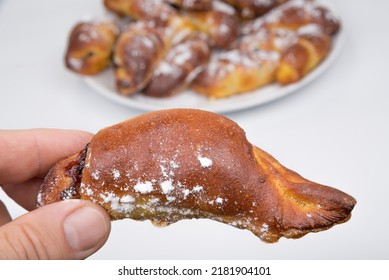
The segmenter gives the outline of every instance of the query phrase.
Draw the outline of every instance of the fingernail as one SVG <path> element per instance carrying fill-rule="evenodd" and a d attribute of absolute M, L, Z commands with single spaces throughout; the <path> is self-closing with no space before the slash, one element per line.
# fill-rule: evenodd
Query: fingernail
<path fill-rule="evenodd" d="M 97 243 L 103 239 L 106 235 L 108 230 L 104 216 L 97 210 L 91 207 L 84 207 L 71 213 L 64 221 L 64 232 L 69 245 L 74 249 L 78 251 L 84 251 L 95 247 Z"/>

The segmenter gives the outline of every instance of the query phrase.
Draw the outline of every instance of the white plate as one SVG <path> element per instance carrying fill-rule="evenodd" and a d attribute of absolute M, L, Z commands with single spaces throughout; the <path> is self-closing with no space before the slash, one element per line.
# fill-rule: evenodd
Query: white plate
<path fill-rule="evenodd" d="M 184 91 L 173 97 L 160 99 L 145 96 L 141 94 L 135 94 L 128 97 L 119 95 L 116 91 L 115 84 L 114 72 L 111 68 L 98 75 L 89 77 L 85 77 L 85 82 L 98 93 L 104 96 L 110 100 L 132 108 L 148 111 L 173 108 L 196 108 L 221 113 L 236 111 L 264 104 L 288 95 L 296 91 L 317 78 L 328 69 L 331 64 L 335 61 L 343 45 L 344 39 L 343 28 L 341 28 L 337 35 L 334 37 L 332 50 L 326 59 L 317 67 L 299 82 L 285 86 L 281 86 L 274 83 L 246 93 L 222 99 L 211 100 L 203 96 L 189 90 Z M 331 9 L 334 13 L 338 15 L 337 11 L 329 0 L 321 0 L 320 2 Z"/>

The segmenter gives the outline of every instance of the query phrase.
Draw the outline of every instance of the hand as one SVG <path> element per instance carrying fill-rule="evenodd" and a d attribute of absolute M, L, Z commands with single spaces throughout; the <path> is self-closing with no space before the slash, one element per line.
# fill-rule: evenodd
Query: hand
<path fill-rule="evenodd" d="M 30 212 L 12 221 L 10 215 L 0 199 L 0 259 L 84 259 L 97 251 L 107 240 L 110 230 L 110 218 L 103 208 L 88 201 L 72 200 L 54 203 L 35 210 L 36 197 L 44 177 L 55 162 L 62 158 L 78 152 L 89 142 L 92 135 L 86 132 L 78 131 L 46 129 L 36 129 L 32 130 L 8 131 L 0 131 L 0 185 L 7 194 L 20 205 Z"/>

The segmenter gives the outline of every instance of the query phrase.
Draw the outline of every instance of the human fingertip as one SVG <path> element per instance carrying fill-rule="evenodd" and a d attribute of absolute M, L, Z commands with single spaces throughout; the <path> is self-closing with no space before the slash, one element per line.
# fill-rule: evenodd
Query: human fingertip
<path fill-rule="evenodd" d="M 86 254 L 90 254 L 90 251 L 95 252 L 104 244 L 108 237 L 110 230 L 110 222 L 107 217 L 108 215 L 101 210 L 95 207 L 86 206 L 77 209 L 69 214 L 65 219 L 63 225 L 65 236 L 69 245 L 72 249 L 81 253 L 85 252 Z"/>

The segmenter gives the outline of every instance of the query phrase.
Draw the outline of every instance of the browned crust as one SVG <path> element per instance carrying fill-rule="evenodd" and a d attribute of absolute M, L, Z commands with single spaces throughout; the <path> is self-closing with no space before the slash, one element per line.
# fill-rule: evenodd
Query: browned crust
<path fill-rule="evenodd" d="M 312 24 L 319 24 L 327 34 L 332 35 L 336 34 L 339 30 L 341 25 L 340 21 L 334 13 L 316 1 L 308 0 L 302 0 L 300 1 L 288 1 L 284 4 L 273 9 L 263 17 L 261 17 L 249 22 L 243 27 L 242 32 L 245 34 L 256 32 L 257 28 L 264 24 L 269 28 L 282 28 L 296 30 L 305 25 Z"/>
<path fill-rule="evenodd" d="M 182 89 L 188 85 L 195 76 L 198 68 L 208 63 L 211 53 L 211 51 L 205 39 L 201 36 L 196 36 L 196 34 L 192 34 L 169 49 L 165 57 L 156 69 L 150 82 L 142 93 L 148 96 L 157 97 L 166 97 L 175 95 Z"/>
<path fill-rule="evenodd" d="M 206 11 L 212 8 L 212 4 L 213 0 L 193 0 L 189 1 L 185 0 L 167 0 L 167 2 L 181 9 L 191 11 Z"/>
<path fill-rule="evenodd" d="M 267 1 L 247 0 L 227 0 L 223 1 L 226 2 L 232 5 L 238 10 L 241 17 L 245 19 L 252 19 L 257 17 L 262 16 L 273 9 L 279 5 L 284 3 L 289 0 L 273 0 Z"/>
<path fill-rule="evenodd" d="M 160 18 L 166 19 L 174 13 L 174 9 L 173 9 L 163 1 L 149 0 L 141 0 L 143 1 L 135 0 L 104 0 L 104 4 L 107 9 L 121 16 L 129 16 L 139 20 L 152 20 Z"/>
<path fill-rule="evenodd" d="M 81 181 L 78 186 L 77 192 L 81 198 L 90 200 L 104 207 L 109 213 L 112 219 L 132 218 L 138 220 L 148 219 L 158 224 L 169 224 L 182 219 L 195 218 L 210 218 L 243 229 L 249 230 L 266 242 L 275 242 L 281 237 L 298 238 L 309 232 L 321 231 L 348 220 L 356 202 L 354 198 L 336 189 L 312 182 L 284 167 L 270 155 L 248 142 L 242 129 L 235 123 L 221 116 L 204 111 L 185 109 L 174 109 L 148 113 L 104 129 L 95 135 L 87 150 Z M 77 155 L 56 164 L 46 178 L 40 194 L 40 206 L 63 199 L 60 194 L 65 189 L 74 184 L 74 180 L 69 180 L 68 171 L 74 163 L 81 160 L 84 156 Z"/>
<path fill-rule="evenodd" d="M 237 38 L 239 34 L 240 24 L 239 19 L 234 9 L 230 6 L 224 3 L 217 1 L 213 1 L 212 4 L 213 4 L 211 9 L 206 11 L 188 12 L 188 15 L 194 23 L 202 32 L 208 36 L 209 43 L 212 47 L 224 49 L 229 47 Z"/>
<path fill-rule="evenodd" d="M 166 46 L 162 39 L 158 30 L 149 27 L 145 24 L 141 23 L 140 24 L 131 26 L 128 30 L 124 31 L 120 36 L 117 43 L 114 54 L 116 86 L 120 94 L 129 95 L 141 90 L 148 84 L 152 77 L 154 71 L 163 57 L 165 52 Z"/>

